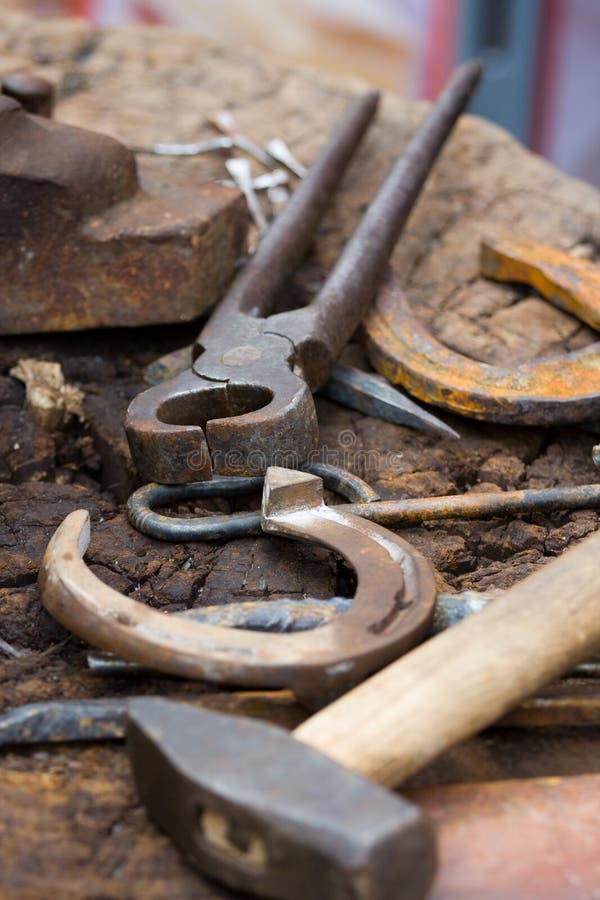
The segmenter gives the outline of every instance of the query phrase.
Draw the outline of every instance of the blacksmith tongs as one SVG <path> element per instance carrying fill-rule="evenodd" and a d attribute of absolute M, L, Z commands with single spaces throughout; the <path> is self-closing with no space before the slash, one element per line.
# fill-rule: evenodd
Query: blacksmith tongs
<path fill-rule="evenodd" d="M 133 400 L 127 414 L 126 429 L 135 465 L 143 479 L 170 484 L 208 479 L 214 473 L 244 475 L 264 473 L 269 465 L 299 467 L 317 447 L 318 431 L 312 393 L 324 383 L 342 349 L 361 320 L 386 272 L 389 257 L 436 157 L 479 81 L 482 66 L 474 60 L 459 67 L 435 102 L 364 215 L 316 298 L 306 307 L 270 315 L 279 293 L 308 250 L 316 227 L 353 154 L 377 109 L 378 92 L 368 93 L 351 104 L 335 133 L 294 193 L 202 331 L 196 343 L 192 367 L 173 378 L 147 390 Z"/>

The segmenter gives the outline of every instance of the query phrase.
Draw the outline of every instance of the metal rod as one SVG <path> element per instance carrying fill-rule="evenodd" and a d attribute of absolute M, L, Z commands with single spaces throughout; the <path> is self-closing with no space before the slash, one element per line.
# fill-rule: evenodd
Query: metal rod
<path fill-rule="evenodd" d="M 344 319 L 353 324 L 354 319 L 349 311 L 352 307 L 352 300 L 364 307 L 366 297 L 371 302 L 375 288 L 381 281 L 391 254 L 426 179 L 456 121 L 467 105 L 481 77 L 481 64 L 475 60 L 460 66 L 442 91 L 391 171 L 348 242 L 314 303 L 318 307 L 320 317 L 325 318 L 335 313 L 340 297 L 344 297 Z M 349 338 L 344 321 L 339 321 L 338 345 L 342 348 Z"/>
<path fill-rule="evenodd" d="M 520 490 L 501 493 L 477 493 L 426 498 L 391 500 L 354 504 L 345 504 L 335 508 L 370 520 L 385 526 L 404 527 L 432 520 L 453 519 L 478 519 L 535 512 L 551 512 L 560 510 L 590 509 L 600 507 L 600 483 L 579 486 L 554 488 L 542 490 Z"/>
<path fill-rule="evenodd" d="M 127 513 L 130 522 L 138 531 L 158 539 L 170 541 L 227 539 L 261 533 L 260 516 L 259 512 L 243 512 L 226 515 L 210 515 L 199 518 L 189 518 L 165 516 L 154 512 L 155 507 L 171 503 L 186 502 L 217 496 L 234 496 L 250 493 L 263 487 L 264 476 L 248 477 L 215 476 L 210 481 L 173 485 L 151 483 L 143 486 L 134 492 L 127 501 Z M 305 467 L 305 471 L 322 478 L 326 488 L 339 494 L 354 503 L 367 503 L 380 499 L 375 490 L 357 476 L 341 468 L 323 463 L 314 462 Z"/>
<path fill-rule="evenodd" d="M 255 254 L 236 279 L 215 315 L 229 317 L 229 309 L 260 315 L 266 315 L 278 290 L 303 259 L 313 240 L 316 227 L 330 202 L 332 193 L 336 190 L 355 150 L 376 111 L 379 98 L 379 92 L 370 92 L 352 103 L 335 132 L 268 231 Z"/>
<path fill-rule="evenodd" d="M 426 498 L 358 501 L 333 507 L 341 512 L 350 513 L 388 527 L 409 527 L 433 520 L 458 519 L 471 520 L 541 512 L 552 512 L 560 510 L 591 509 L 600 507 L 600 483 L 579 486 L 534 490 L 509 491 L 502 493 L 477 493 Z M 128 500 L 127 511 L 131 524 L 142 532 L 157 539 L 178 541 L 227 539 L 260 533 L 260 516 L 258 512 L 249 512 L 191 518 L 164 516 L 153 511 L 155 506 L 209 495 L 201 487 L 212 482 L 200 482 L 179 486 L 147 485 L 134 493 Z M 323 475 L 313 464 L 309 469 L 314 474 Z M 210 496 L 218 494 L 220 488 L 216 485 Z"/>

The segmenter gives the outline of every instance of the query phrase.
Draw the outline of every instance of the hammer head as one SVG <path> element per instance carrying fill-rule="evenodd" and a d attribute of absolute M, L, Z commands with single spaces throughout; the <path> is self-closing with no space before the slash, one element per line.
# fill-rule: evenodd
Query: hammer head
<path fill-rule="evenodd" d="M 432 828 L 419 809 L 336 763 L 272 725 L 192 708 L 184 704 L 154 698 L 132 701 L 129 711 L 128 745 L 138 792 L 154 822 L 170 835 L 187 861 L 209 876 L 235 889 L 262 896 L 298 900 L 382 900 L 424 897 L 435 869 L 435 843 Z"/>

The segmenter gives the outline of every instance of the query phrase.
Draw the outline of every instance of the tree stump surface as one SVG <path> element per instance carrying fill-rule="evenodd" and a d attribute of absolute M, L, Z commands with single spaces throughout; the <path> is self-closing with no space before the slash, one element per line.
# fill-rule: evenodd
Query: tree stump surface
<path fill-rule="evenodd" d="M 35 580 L 46 542 L 68 511 L 85 506 L 92 516 L 92 539 L 87 559 L 93 571 L 114 588 L 168 612 L 237 599 L 332 596 L 339 572 L 336 558 L 321 549 L 268 536 L 202 544 L 163 544 L 140 535 L 127 524 L 122 502 L 136 483 L 121 422 L 128 402 L 144 386 L 143 369 L 153 358 L 192 341 L 199 328 L 195 325 L 0 339 L 0 638 L 29 653 L 13 660 L 0 656 L 1 708 L 50 699 L 153 693 L 176 695 L 221 692 L 213 686 L 153 676 L 103 678 L 86 670 L 86 646 L 63 630 L 42 609 Z M 600 193 L 567 177 L 489 123 L 466 116 L 450 139 L 394 253 L 393 267 L 413 306 L 441 340 L 459 351 L 491 363 L 506 364 L 582 346 L 595 338 L 588 328 L 521 287 L 493 284 L 478 277 L 479 237 L 510 231 L 594 258 L 600 257 Z M 1 73 L 23 68 L 49 77 L 60 87 L 56 119 L 103 131 L 135 144 L 209 137 L 206 115 L 229 107 L 242 131 L 259 143 L 281 135 L 301 161 L 310 164 L 358 83 L 280 67 L 251 53 L 211 45 L 196 36 L 158 29 L 130 28 L 97 32 L 81 21 L 34 20 L 0 15 Z M 28 748 L 3 751 L 0 784 L 0 896 L 15 898 L 218 898 L 231 894 L 204 881 L 183 864 L 170 842 L 156 831 L 137 802 L 125 750 L 120 744 Z M 592 434 L 577 428 L 513 428 L 488 425 L 443 415 L 463 436 L 457 443 L 371 419 L 317 398 L 323 456 L 364 476 L 386 498 L 583 484 L 597 478 L 591 459 Z M 580 511 L 479 522 L 444 522 L 400 532 L 435 564 L 440 590 L 507 588 L 598 527 L 595 511 Z M 438 786 L 520 777 L 600 772 L 596 729 L 530 734 L 496 729 L 457 747 L 410 782 L 414 795 Z M 424 106 L 388 95 L 318 233 L 307 269 L 312 279 L 322 278 L 422 115 Z M 84 419 L 56 432 L 44 431 L 24 405 L 24 388 L 7 374 L 22 356 L 61 362 L 66 379 L 84 392 Z M 210 180 L 223 177 L 222 159 L 206 156 L 172 162 L 172 166 L 194 166 Z M 293 704 L 282 709 L 265 701 L 254 712 L 291 726 L 302 714 Z M 235 711 L 239 699 L 223 690 L 212 703 Z M 202 508 L 229 511 L 231 503 L 208 500 Z M 441 870 L 434 895 L 444 897 L 445 868 Z M 358 343 L 347 353 L 360 359 Z"/>

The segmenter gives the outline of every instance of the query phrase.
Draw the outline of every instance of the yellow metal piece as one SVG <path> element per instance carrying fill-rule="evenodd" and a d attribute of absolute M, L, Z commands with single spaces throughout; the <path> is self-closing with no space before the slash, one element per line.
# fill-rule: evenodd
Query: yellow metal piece
<path fill-rule="evenodd" d="M 502 282 L 517 282 L 529 285 L 554 305 L 574 315 L 596 330 L 600 330 L 600 267 L 588 260 L 574 257 L 564 252 L 529 239 L 507 235 L 499 238 L 488 238 L 481 241 L 480 250 L 480 272 L 483 276 Z"/>

